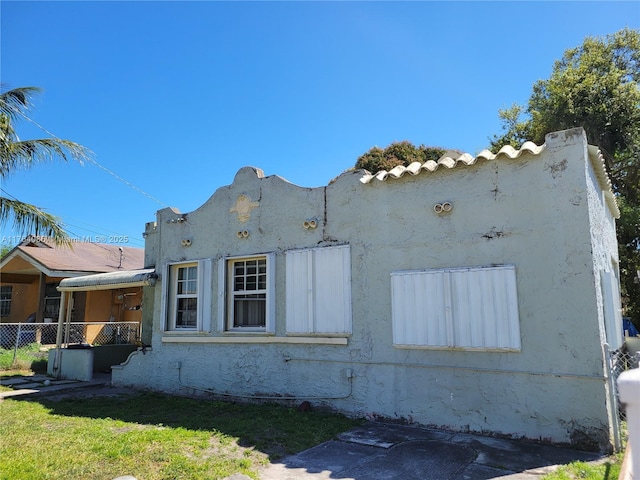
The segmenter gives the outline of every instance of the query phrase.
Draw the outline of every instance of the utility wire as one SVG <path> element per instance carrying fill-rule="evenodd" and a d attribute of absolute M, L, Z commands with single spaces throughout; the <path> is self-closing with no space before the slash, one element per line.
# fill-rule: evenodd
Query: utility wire
<path fill-rule="evenodd" d="M 148 198 L 164 207 L 168 207 L 168 205 L 162 202 L 131 183 L 99 163 L 95 159 L 88 155 L 87 160 L 91 163 L 109 174 L 118 180 L 124 183 L 131 188 L 137 191 Z M 36 126 L 55 139 L 60 141 L 60 138 L 32 119 L 21 110 L 16 108 L 12 109 L 22 117 Z M 89 150 L 92 154 L 95 152 Z"/>
<path fill-rule="evenodd" d="M 77 219 L 72 219 L 89 226 L 99 229 L 103 232 L 109 232 L 115 235 L 122 236 L 126 236 L 129 243 L 134 243 L 140 246 L 144 245 L 144 242 L 135 238 L 131 238 L 130 236 L 111 230 L 98 226 L 87 223 Z M 72 227 L 76 228 L 96 234 L 102 236 L 108 236 L 98 231 L 92 230 L 82 226 L 70 224 L 65 222 L 63 227 L 66 232 L 71 236 L 75 236 L 77 238 L 81 238 L 81 235 L 79 235 L 75 232 L 71 231 L 68 227 Z M 0 191 L 12 199 L 18 201 L 18 199 L 3 188 L 0 187 Z"/>
<path fill-rule="evenodd" d="M 124 233 L 112 230 L 99 226 L 91 224 L 79 219 L 68 217 L 64 217 L 76 223 L 80 223 L 85 225 L 91 227 L 98 229 L 100 231 L 95 231 L 80 225 L 66 224 L 68 225 L 83 230 L 102 235 L 105 231 L 114 235 L 123 236 L 127 236 L 131 242 L 132 239 L 136 243 L 143 245 L 144 241 L 136 238 L 132 238 Z"/>

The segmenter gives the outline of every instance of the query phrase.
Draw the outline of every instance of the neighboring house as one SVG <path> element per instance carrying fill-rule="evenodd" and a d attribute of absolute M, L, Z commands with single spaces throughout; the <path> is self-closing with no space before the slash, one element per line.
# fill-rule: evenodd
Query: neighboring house
<path fill-rule="evenodd" d="M 152 348 L 132 353 L 125 364 L 113 368 L 113 383 L 181 393 L 206 392 L 238 398 L 294 398 L 328 406 L 352 415 L 398 419 L 462 431 L 483 432 L 607 449 L 611 446 L 615 410 L 606 377 L 604 342 L 617 349 L 622 343 L 618 288 L 618 258 L 614 219 L 620 214 L 599 151 L 588 144 L 580 128 L 548 134 L 544 146 L 527 143 L 519 150 L 504 148 L 498 154 L 460 155 L 371 175 L 363 171 L 348 171 L 323 188 L 303 188 L 249 166 L 240 170 L 231 185 L 218 189 L 204 205 L 189 214 L 163 208 L 146 228 L 145 267 L 155 267 L 159 277 L 156 287 L 145 289 L 145 322 L 150 322 Z"/>
<path fill-rule="evenodd" d="M 58 290 L 61 280 L 90 274 L 123 271 L 142 268 L 144 253 L 143 249 L 107 244 L 84 242 L 73 242 L 71 246 L 57 245 L 46 239 L 28 237 L 5 256 L 0 262 L 0 305 L 2 323 L 16 323 L 20 322 L 51 323 L 58 321 L 62 293 Z M 138 287 L 77 292 L 70 320 L 74 322 L 141 322 L 142 289 Z M 55 335 L 50 339 L 45 343 L 55 343 Z M 86 334 L 92 335 L 89 329 Z"/>

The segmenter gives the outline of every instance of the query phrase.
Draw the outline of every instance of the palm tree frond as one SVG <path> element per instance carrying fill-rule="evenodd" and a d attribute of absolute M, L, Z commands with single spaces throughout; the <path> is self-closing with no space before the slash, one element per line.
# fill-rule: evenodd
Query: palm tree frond
<path fill-rule="evenodd" d="M 0 197 L 0 224 L 5 224 L 12 219 L 14 229 L 20 235 L 26 235 L 31 234 L 37 236 L 43 236 L 50 237 L 56 244 L 63 245 L 71 245 L 70 239 L 63 226 L 59 218 L 46 212 L 38 207 L 13 199 L 9 199 L 5 197 Z"/>
<path fill-rule="evenodd" d="M 36 94 L 41 92 L 41 89 L 37 87 L 20 87 L 6 91 L 0 94 L 0 113 L 7 116 L 12 119 L 19 115 L 30 107 L 32 97 Z"/>
<path fill-rule="evenodd" d="M 28 169 L 37 164 L 54 160 L 73 161 L 91 160 L 92 151 L 77 143 L 61 139 L 41 127 L 51 138 L 21 141 L 15 131 L 13 121 L 20 117 L 33 122 L 25 113 L 31 105 L 31 98 L 42 90 L 36 87 L 29 86 L 11 89 L 0 93 L 0 179 L 5 178 L 14 171 Z M 51 237 L 56 243 L 72 245 L 60 219 L 33 205 L 0 196 L 0 226 L 12 221 L 15 231 L 19 234 L 31 234 Z"/>
<path fill-rule="evenodd" d="M 77 143 L 66 140 L 56 138 L 46 139 L 39 139 L 11 142 L 3 142 L 0 137 L 0 177 L 5 177 L 18 170 L 28 169 L 38 164 L 56 160 L 68 161 L 69 159 L 77 161 L 82 164 L 84 160 L 90 159 L 92 153 L 89 149 Z"/>

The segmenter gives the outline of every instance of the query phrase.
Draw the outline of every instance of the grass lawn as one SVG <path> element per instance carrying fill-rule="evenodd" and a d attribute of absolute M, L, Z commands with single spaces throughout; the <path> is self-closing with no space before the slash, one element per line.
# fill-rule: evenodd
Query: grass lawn
<path fill-rule="evenodd" d="M 617 480 L 619 476 L 623 454 L 621 453 L 609 458 L 608 462 L 596 464 L 581 462 L 575 462 L 561 467 L 556 471 L 543 477 L 542 480 Z"/>
<path fill-rule="evenodd" d="M 239 472 L 256 479 L 260 467 L 284 455 L 298 452 L 332 438 L 339 433 L 363 422 L 338 415 L 313 411 L 303 412 L 276 405 L 247 405 L 200 399 L 183 398 L 149 393 L 141 393 L 130 396 L 81 398 L 55 401 L 40 398 L 36 401 L 6 399 L 0 402 L 0 479 L 48 479 L 55 478 L 110 479 L 127 474 L 142 480 L 165 479 L 219 479 Z"/>
<path fill-rule="evenodd" d="M 10 349 L 0 348 L 0 371 L 4 371 L 21 369 L 25 369 L 40 372 L 46 372 L 48 353 L 41 350 L 40 344 L 35 343 L 16 349 L 18 350 Z"/>
<path fill-rule="evenodd" d="M 239 472 L 257 479 L 260 467 L 283 456 L 299 452 L 330 439 L 339 433 L 364 423 L 360 420 L 318 411 L 302 412 L 277 405 L 254 405 L 170 396 L 153 393 L 139 393 L 134 395 L 111 396 L 57 400 L 42 398 L 27 400 L 7 399 L 0 401 L 0 480 L 27 479 L 110 479 L 127 474 L 142 480 L 167 479 L 220 479 Z M 618 478 L 623 456 L 620 452 L 603 463 L 576 462 L 561 467 L 541 480 L 614 480 Z M 3 372 L 3 377 L 34 374 L 30 370 Z"/>

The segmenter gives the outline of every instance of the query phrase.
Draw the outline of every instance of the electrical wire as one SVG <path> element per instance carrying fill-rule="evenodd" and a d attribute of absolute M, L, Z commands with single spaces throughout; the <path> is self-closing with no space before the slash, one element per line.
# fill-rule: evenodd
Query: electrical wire
<path fill-rule="evenodd" d="M 73 227 L 89 232 L 93 233 L 100 236 L 108 237 L 110 235 L 105 235 L 101 232 L 108 232 L 114 234 L 110 236 L 120 236 L 127 237 L 128 243 L 136 244 L 141 247 L 145 246 L 144 245 L 144 241 L 132 238 L 127 235 L 84 222 L 77 219 L 73 219 L 90 226 L 101 230 L 102 231 L 97 231 L 86 228 L 78 225 L 74 225 L 69 223 L 64 222 L 64 230 L 72 237 L 78 238 L 82 238 L 82 236 L 71 230 L 67 227 Z M 1 187 L 0 186 L 0 191 L 9 197 L 14 200 L 18 200 L 17 198 Z"/>
<path fill-rule="evenodd" d="M 168 207 L 168 205 L 162 202 L 118 175 L 102 165 L 96 160 L 90 156 L 87 156 L 87 161 L 95 166 L 99 168 L 136 191 L 153 201 L 164 207 Z M 61 140 L 60 138 L 32 119 L 21 110 L 14 107 L 14 112 L 39 128 L 52 137 L 57 140 Z M 89 150 L 92 154 L 94 153 Z"/>

